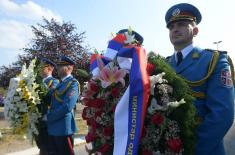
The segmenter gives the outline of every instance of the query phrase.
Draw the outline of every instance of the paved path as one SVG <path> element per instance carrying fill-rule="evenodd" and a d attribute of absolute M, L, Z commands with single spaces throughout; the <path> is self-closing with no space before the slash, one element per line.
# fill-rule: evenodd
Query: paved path
<path fill-rule="evenodd" d="M 227 134 L 224 139 L 224 143 L 226 151 L 226 155 L 235 155 L 235 121 L 233 125 Z M 75 138 L 75 145 L 74 149 L 75 151 L 75 155 L 87 155 L 87 152 L 85 150 L 85 142 L 84 137 L 78 137 L 80 138 Z M 17 152 L 5 154 L 8 155 L 38 155 L 39 150 L 38 149 L 37 147 L 34 147 L 29 149 Z"/>
<path fill-rule="evenodd" d="M 86 151 L 85 150 L 85 142 L 84 137 L 78 137 L 80 138 L 75 138 L 74 142 L 75 146 L 74 147 L 75 155 L 87 155 Z M 38 155 L 39 151 L 40 150 L 36 147 L 32 147 L 32 148 L 16 152 L 5 154 L 8 155 Z"/>
<path fill-rule="evenodd" d="M 235 119 L 232 127 L 231 127 L 224 139 L 224 144 L 226 152 L 226 155 L 235 155 Z"/>

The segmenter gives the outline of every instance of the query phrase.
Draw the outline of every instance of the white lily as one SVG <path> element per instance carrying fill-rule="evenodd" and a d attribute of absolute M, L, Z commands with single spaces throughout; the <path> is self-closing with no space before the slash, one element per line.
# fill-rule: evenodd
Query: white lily
<path fill-rule="evenodd" d="M 168 105 L 168 106 L 176 108 L 177 107 L 181 105 L 182 104 L 186 103 L 184 99 L 185 98 L 181 99 L 180 101 L 169 102 Z"/>

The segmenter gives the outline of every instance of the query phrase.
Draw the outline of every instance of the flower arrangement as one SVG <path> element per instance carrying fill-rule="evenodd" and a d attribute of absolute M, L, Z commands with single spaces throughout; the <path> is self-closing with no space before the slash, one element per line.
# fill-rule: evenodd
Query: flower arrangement
<path fill-rule="evenodd" d="M 36 75 L 34 71 L 36 60 L 35 58 L 34 60 L 32 60 L 27 69 L 25 64 L 24 66 L 23 64 L 21 73 L 15 78 L 11 79 L 9 88 L 6 100 L 5 99 L 5 104 L 7 108 L 6 115 L 14 132 L 18 134 L 27 134 L 28 138 L 33 141 L 34 135 L 38 135 L 38 131 L 37 124 L 41 116 L 41 114 L 39 113 L 37 105 L 41 104 L 39 96 L 39 92 L 38 88 L 39 86 L 35 81 Z"/>
<path fill-rule="evenodd" d="M 86 120 L 89 127 L 89 131 L 86 137 L 87 143 L 92 142 L 94 146 L 94 150 L 90 150 L 89 153 L 97 152 L 101 152 L 103 154 L 112 154 L 114 137 L 113 133 L 114 127 L 113 128 L 114 120 L 114 112 L 116 105 L 123 93 L 126 88 L 125 82 L 128 80 L 125 78 L 127 75 L 127 70 L 121 69 L 114 65 L 114 63 L 110 63 L 110 64 L 102 68 L 101 69 L 100 73 L 96 78 L 89 81 L 84 85 L 84 91 L 82 95 L 82 103 L 86 106 L 83 110 L 82 116 L 84 120 Z"/>
<path fill-rule="evenodd" d="M 143 129 L 141 135 L 137 154 L 144 155 L 191 155 L 194 153 L 195 139 L 195 130 L 196 126 L 195 115 L 195 108 L 192 103 L 194 98 L 192 97 L 190 89 L 184 80 L 176 74 L 166 62 L 164 58 L 151 52 L 148 54 L 148 64 L 146 69 L 150 80 L 150 96 L 147 105 L 147 110 L 145 115 Z M 92 143 L 92 148 L 90 149 L 86 148 L 89 154 L 98 153 L 108 155 L 114 154 L 115 141 L 114 132 L 114 118 L 116 107 L 130 83 L 129 78 L 131 76 L 129 71 L 121 68 L 115 57 L 112 61 L 105 65 L 100 56 L 96 56 L 99 69 L 99 73 L 88 81 L 84 87 L 84 91 L 82 95 L 82 103 L 86 106 L 83 111 L 82 115 L 83 119 L 87 121 L 89 131 L 85 138 L 87 143 Z"/>
<path fill-rule="evenodd" d="M 181 154 L 188 155 L 194 154 L 195 138 L 195 129 L 197 124 L 195 120 L 196 110 L 192 103 L 194 98 L 192 97 L 190 88 L 186 83 L 183 78 L 179 77 L 168 65 L 162 57 L 151 52 L 148 57 L 148 65 L 147 70 L 150 76 L 151 86 L 151 94 L 149 100 L 149 104 L 146 115 L 145 119 L 145 123 L 141 141 L 140 154 L 147 155 L 173 155 L 177 155 Z"/>

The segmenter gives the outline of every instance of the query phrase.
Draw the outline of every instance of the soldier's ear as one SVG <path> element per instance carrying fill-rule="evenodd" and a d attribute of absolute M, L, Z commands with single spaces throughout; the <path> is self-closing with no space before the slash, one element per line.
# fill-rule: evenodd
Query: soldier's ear
<path fill-rule="evenodd" d="M 193 34 L 194 38 L 198 33 L 199 31 L 198 27 L 194 27 L 193 30 Z"/>

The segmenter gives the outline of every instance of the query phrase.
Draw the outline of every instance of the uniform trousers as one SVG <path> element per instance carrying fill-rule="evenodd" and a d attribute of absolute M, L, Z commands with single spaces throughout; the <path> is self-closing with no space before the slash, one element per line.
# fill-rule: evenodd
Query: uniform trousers
<path fill-rule="evenodd" d="M 73 151 L 74 141 L 74 137 L 73 135 L 63 136 L 55 136 L 49 135 L 49 155 L 74 155 L 74 149 Z"/>

